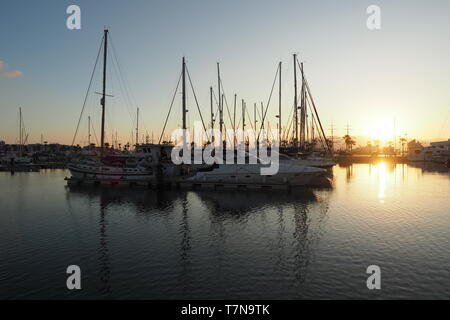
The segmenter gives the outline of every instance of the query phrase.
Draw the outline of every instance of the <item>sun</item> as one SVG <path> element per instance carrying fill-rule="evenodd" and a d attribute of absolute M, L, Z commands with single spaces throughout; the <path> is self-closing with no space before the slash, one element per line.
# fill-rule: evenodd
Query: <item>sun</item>
<path fill-rule="evenodd" d="M 366 128 L 366 136 L 371 139 L 375 140 L 379 140 L 382 142 L 386 142 L 392 140 L 393 140 L 394 132 L 393 126 L 387 122 L 380 121 L 376 121 L 369 124 Z"/>

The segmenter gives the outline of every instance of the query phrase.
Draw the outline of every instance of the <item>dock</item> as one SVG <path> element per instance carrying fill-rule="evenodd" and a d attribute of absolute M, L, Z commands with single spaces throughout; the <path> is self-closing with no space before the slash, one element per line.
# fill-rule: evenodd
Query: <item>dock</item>
<path fill-rule="evenodd" d="M 0 168 L 0 172 L 39 172 L 41 168 L 41 166 L 40 165 L 32 164 L 17 164 L 15 165 L 1 165 Z"/>
<path fill-rule="evenodd" d="M 68 186 L 91 186 L 114 187 L 135 187 L 155 189 L 180 189 L 203 190 L 288 190 L 292 187 L 288 184 L 277 184 L 239 183 L 229 183 L 195 182 L 187 181 L 185 176 L 178 177 L 175 177 L 171 179 L 166 179 L 162 181 L 158 181 L 154 180 L 150 181 L 112 180 L 86 179 L 64 178 L 67 182 Z"/>

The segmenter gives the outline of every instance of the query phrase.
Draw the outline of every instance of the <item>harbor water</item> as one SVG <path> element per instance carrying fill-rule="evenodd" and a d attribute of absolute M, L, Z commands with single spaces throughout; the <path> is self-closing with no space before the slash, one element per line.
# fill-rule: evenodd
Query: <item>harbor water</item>
<path fill-rule="evenodd" d="M 450 169 L 436 165 L 380 164 L 358 164 L 335 167 L 332 172 L 333 186 L 329 188 L 258 192 L 226 191 L 153 190 L 140 188 L 67 187 L 63 177 L 71 175 L 65 170 L 44 170 L 40 172 L 0 173 L 0 299 L 317 299 L 349 298 L 354 299 L 450 299 Z M 81 291 L 69 291 L 66 286 L 68 265 L 78 265 L 81 269 Z M 381 290 L 369 290 L 365 282 L 370 275 L 365 272 L 370 264 L 381 267 Z"/>

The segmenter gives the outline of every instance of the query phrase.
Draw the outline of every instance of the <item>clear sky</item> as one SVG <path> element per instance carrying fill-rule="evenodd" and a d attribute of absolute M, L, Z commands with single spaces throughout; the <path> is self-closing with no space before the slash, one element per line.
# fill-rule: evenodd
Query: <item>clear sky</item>
<path fill-rule="evenodd" d="M 293 102 L 292 53 L 297 52 L 305 64 L 305 69 L 321 118 L 329 134 L 330 123 L 334 122 L 336 135 L 343 135 L 348 121 L 353 135 L 390 139 L 395 118 L 398 135 L 408 133 L 408 137 L 421 139 L 450 138 L 450 2 L 446 0 L 421 1 L 417 0 L 268 1 L 256 0 L 239 1 L 175 0 L 156 1 L 140 0 L 124 1 L 2 0 L 0 14 L 0 139 L 12 143 L 18 140 L 18 107 L 22 107 L 30 143 L 39 142 L 41 133 L 48 142 L 71 143 L 104 28 L 108 27 L 123 71 L 136 103 L 126 104 L 112 66 L 108 91 L 115 96 L 108 99 L 107 134 L 117 130 L 122 143 L 130 140 L 137 103 L 141 109 L 141 127 L 156 136 L 160 133 L 181 69 L 181 57 L 185 55 L 204 117 L 209 113 L 209 85 L 217 89 L 216 62 L 220 62 L 224 87 L 230 105 L 235 92 L 252 107 L 254 102 L 267 101 L 278 61 L 283 61 L 283 117 L 286 122 Z M 98 136 L 100 115 L 99 96 L 93 92 L 101 90 L 100 72 L 95 76 L 94 89 L 88 100 L 77 143 L 86 143 L 87 115 L 91 116 Z M 66 25 L 66 9 L 71 3 L 81 6 L 81 30 L 67 30 Z M 381 8 L 381 30 L 371 31 L 366 26 L 366 8 L 374 3 Z M 181 123 L 181 96 L 178 94 L 169 125 L 169 131 Z M 198 117 L 192 94 L 188 98 L 190 123 Z M 273 103 L 269 115 L 272 126 L 276 126 L 277 105 Z"/>

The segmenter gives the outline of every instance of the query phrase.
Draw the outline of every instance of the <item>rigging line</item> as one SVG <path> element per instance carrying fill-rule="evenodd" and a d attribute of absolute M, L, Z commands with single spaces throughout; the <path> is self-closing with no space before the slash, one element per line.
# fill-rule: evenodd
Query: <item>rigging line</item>
<path fill-rule="evenodd" d="M 326 136 L 323 129 L 317 110 L 315 104 L 314 100 L 312 96 L 308 81 L 304 75 L 303 70 L 300 65 L 297 58 L 297 64 L 299 67 L 302 73 L 305 84 L 307 91 L 309 97 L 312 105 L 314 109 L 319 126 L 321 130 L 321 132 L 326 142 Z M 329 153 L 331 154 L 331 150 L 327 143 L 326 145 L 326 148 Z"/>
<path fill-rule="evenodd" d="M 328 148 L 326 146 L 329 144 L 319 135 L 319 140 L 321 143 L 323 148 L 326 149 Z M 308 97 L 306 100 L 306 105 L 310 107 L 311 111 L 313 111 L 311 106 L 311 102 L 310 104 Z M 317 127 L 318 125 L 315 115 L 314 117 L 314 113 L 312 113 L 312 117 L 314 122 L 316 125 Z"/>
<path fill-rule="evenodd" d="M 119 98 L 126 107 L 128 113 L 131 121 L 134 126 L 134 124 L 135 120 L 131 114 L 130 110 L 131 106 L 131 101 L 127 97 L 125 91 L 126 93 L 124 86 L 120 77 L 120 74 L 115 63 L 118 63 L 113 59 L 110 60 L 113 61 L 112 66 L 113 64 L 113 69 L 118 79 L 119 88 L 121 92 L 124 97 L 124 99 Z"/>
<path fill-rule="evenodd" d="M 180 74 L 175 91 L 172 99 L 168 113 L 164 124 L 163 128 L 158 144 L 160 144 L 162 139 L 163 138 L 167 123 L 174 103 L 179 86 L 181 80 L 182 74 L 181 72 Z"/>
<path fill-rule="evenodd" d="M 289 142 L 290 137 L 291 129 L 292 126 L 294 121 L 293 120 L 292 118 L 288 124 L 288 127 L 285 128 L 285 133 L 284 131 L 285 139 L 285 140 Z"/>
<path fill-rule="evenodd" d="M 81 113 L 79 118 L 74 136 L 72 142 L 71 146 L 73 146 L 78 132 L 82 117 L 86 104 L 86 102 L 88 98 L 90 89 L 92 84 L 92 80 L 93 80 L 96 68 L 99 58 L 102 48 L 103 43 L 104 41 L 104 37 L 103 37 L 101 42 L 99 50 L 97 56 L 91 76 L 89 84 L 85 97 Z"/>
<path fill-rule="evenodd" d="M 216 97 L 214 89 L 213 90 L 213 96 L 216 106 L 217 107 L 215 112 L 214 115 L 214 120 L 213 118 L 214 124 L 215 124 L 218 112 L 219 112 L 219 107 L 217 97 Z"/>
<path fill-rule="evenodd" d="M 293 128 L 294 122 L 295 120 L 293 116 L 294 112 L 291 112 L 288 118 L 287 126 L 288 126 L 285 130 L 285 140 L 289 141 L 289 137 L 292 126 Z M 293 104 L 293 109 L 295 112 L 295 101 Z"/>
<path fill-rule="evenodd" d="M 117 55 L 113 47 L 113 43 L 111 41 L 111 47 L 113 48 L 112 57 L 111 61 L 113 61 L 112 65 L 115 72 L 117 76 L 120 89 L 124 97 L 124 104 L 125 104 L 133 126 L 135 125 L 136 119 L 133 115 L 132 117 L 132 112 L 129 110 L 133 109 L 133 105 L 134 105 L 129 92 L 125 77 L 122 73 L 119 63 Z M 137 103 L 134 104 L 137 105 Z"/>
<path fill-rule="evenodd" d="M 189 71 L 187 67 L 188 66 L 185 66 L 187 73 L 188 77 L 191 87 L 193 94 L 199 113 L 202 123 L 203 127 L 207 137 L 208 142 L 209 141 L 209 137 L 207 133 L 207 131 L 203 118 L 198 102 L 196 94 L 192 83 Z"/>
<path fill-rule="evenodd" d="M 263 121 L 262 121 L 260 129 L 258 133 L 258 141 L 260 136 L 262 128 L 263 128 L 263 124 L 267 115 L 268 107 L 269 107 L 272 95 L 273 95 L 274 87 L 276 83 L 280 67 L 279 68 L 279 64 L 277 68 L 277 69 L 273 83 L 272 87 L 267 104 L 266 109 L 264 113 Z"/>
<path fill-rule="evenodd" d="M 94 126 L 93 127 L 91 123 L 91 127 L 93 131 L 94 135 L 97 145 L 99 145 L 99 142 L 95 131 Z"/>
<path fill-rule="evenodd" d="M 125 72 L 123 72 L 113 40 L 111 40 L 111 44 L 115 65 L 113 64 L 114 68 L 116 69 L 116 73 L 118 76 L 120 88 L 125 98 L 125 104 L 133 127 L 137 127 L 137 116 L 132 110 L 136 109 L 138 106 L 137 100 L 133 92 L 128 84 L 128 81 Z M 144 122 L 143 128 L 147 128 Z"/>
<path fill-rule="evenodd" d="M 250 115 L 248 111 L 249 108 L 245 108 L 246 113 L 249 120 L 253 118 L 250 117 Z M 256 128 L 253 127 L 253 123 L 252 122 L 254 121 L 249 121 L 252 129 L 256 134 Z"/>
<path fill-rule="evenodd" d="M 113 40 L 111 38 L 111 45 L 113 53 L 116 58 L 117 65 L 119 69 L 120 73 L 122 77 L 126 88 L 129 95 L 132 99 L 129 100 L 135 100 L 134 101 L 134 105 L 138 105 L 137 101 L 130 87 L 129 89 L 127 85 L 126 85 L 128 82 L 125 72 L 122 71 L 121 65 L 119 62 L 118 56 L 116 52 Z M 133 105 L 133 101 L 132 102 Z"/>
<path fill-rule="evenodd" d="M 237 128 L 239 128 L 241 123 L 241 121 L 240 119 L 236 127 Z M 237 132 L 239 129 L 236 129 Z"/>
<path fill-rule="evenodd" d="M 227 100 L 225 93 L 224 87 L 223 86 L 223 82 L 221 78 L 220 79 L 220 85 L 222 89 L 224 99 L 227 110 L 228 115 L 229 117 L 230 123 L 233 123 L 230 112 Z M 222 107 L 223 109 L 223 106 Z"/>

